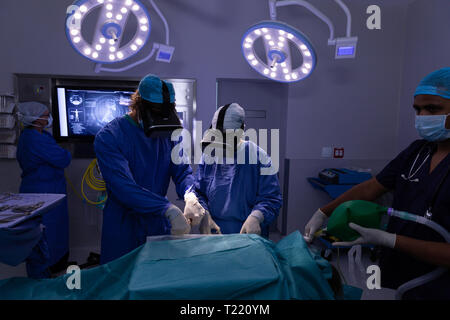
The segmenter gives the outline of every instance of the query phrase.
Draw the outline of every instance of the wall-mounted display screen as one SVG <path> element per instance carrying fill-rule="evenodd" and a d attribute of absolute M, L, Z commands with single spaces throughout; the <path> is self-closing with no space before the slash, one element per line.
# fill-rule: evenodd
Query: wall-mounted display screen
<path fill-rule="evenodd" d="M 131 96 L 134 92 L 127 90 L 101 89 L 78 89 L 67 87 L 57 87 L 57 96 L 59 135 L 62 138 L 95 136 L 100 129 L 115 118 L 123 115 L 127 113 L 131 98 Z"/>

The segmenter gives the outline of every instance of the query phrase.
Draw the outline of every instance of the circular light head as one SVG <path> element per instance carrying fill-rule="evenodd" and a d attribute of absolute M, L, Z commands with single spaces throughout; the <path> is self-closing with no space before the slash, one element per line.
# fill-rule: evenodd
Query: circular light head
<path fill-rule="evenodd" d="M 66 15 L 66 35 L 70 43 L 75 50 L 84 57 L 94 62 L 104 64 L 121 62 L 126 60 L 137 54 L 146 44 L 150 35 L 151 29 L 151 23 L 150 16 L 145 6 L 138 0 L 78 0 L 73 3 L 72 10 Z M 92 42 L 88 42 L 84 37 L 85 33 L 84 27 L 82 32 L 82 26 L 86 17 L 95 9 L 100 9 L 100 14 L 98 15 L 97 28 L 93 30 L 87 30 L 92 33 L 85 38 L 93 38 Z M 123 30 L 125 30 L 129 15 L 134 15 L 136 20 L 140 22 L 136 28 L 134 35 L 128 43 L 122 43 Z"/>
<path fill-rule="evenodd" d="M 308 38 L 299 31 L 291 26 L 282 22 L 276 21 L 262 21 L 250 27 L 243 36 L 241 42 L 241 46 L 244 57 L 252 68 L 263 76 L 276 81 L 287 83 L 297 82 L 305 79 L 312 73 L 316 65 L 317 60 L 314 48 Z M 260 58 L 255 50 L 254 45 L 257 39 L 261 39 L 264 43 L 267 58 L 266 61 Z M 292 60 L 291 50 L 297 50 L 304 59 L 300 65 L 293 67 Z M 281 67 L 276 67 L 281 64 Z"/>

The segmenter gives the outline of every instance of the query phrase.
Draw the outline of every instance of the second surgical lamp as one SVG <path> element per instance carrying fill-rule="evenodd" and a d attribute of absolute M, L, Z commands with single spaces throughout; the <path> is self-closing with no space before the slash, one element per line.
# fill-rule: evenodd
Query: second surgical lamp
<path fill-rule="evenodd" d="M 265 77 L 276 81 L 288 83 L 302 80 L 308 77 L 313 71 L 316 65 L 317 58 L 313 47 L 309 39 L 298 30 L 291 26 L 283 22 L 277 20 L 277 7 L 293 5 L 299 5 L 306 8 L 327 24 L 330 30 L 330 36 L 327 44 L 336 46 L 335 59 L 350 58 L 354 58 L 356 53 L 357 37 L 351 37 L 351 16 L 350 12 L 344 3 L 340 0 L 335 0 L 338 5 L 343 9 L 347 16 L 347 28 L 346 37 L 334 39 L 334 27 L 329 18 L 308 2 L 303 0 L 269 0 L 269 7 L 271 20 L 266 21 L 262 21 L 252 26 L 247 30 L 242 38 L 241 45 L 244 57 L 252 68 Z M 259 39 L 263 40 L 265 53 L 266 57 L 261 58 L 258 54 L 255 44 Z M 294 49 L 300 53 L 302 57 L 302 63 L 296 66 L 293 60 L 294 54 L 291 49 Z"/>

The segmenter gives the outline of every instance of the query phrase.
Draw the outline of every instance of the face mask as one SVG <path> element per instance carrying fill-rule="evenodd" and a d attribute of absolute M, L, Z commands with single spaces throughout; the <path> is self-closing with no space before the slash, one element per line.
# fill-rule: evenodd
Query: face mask
<path fill-rule="evenodd" d="M 47 120 L 48 122 L 48 124 L 47 125 L 43 127 L 39 125 L 31 124 L 31 126 L 32 126 L 45 129 L 48 128 L 50 128 L 52 126 L 53 120 L 52 115 L 48 115 L 50 116 L 47 118 L 38 118 L 35 120 Z"/>
<path fill-rule="evenodd" d="M 52 115 L 49 115 L 48 122 L 48 124 L 43 128 L 48 128 L 52 127 L 53 120 Z"/>
<path fill-rule="evenodd" d="M 440 115 L 424 116 L 420 116 L 416 115 L 415 126 L 420 136 L 426 140 L 431 141 L 443 141 L 450 138 L 450 129 L 446 129 L 445 125 L 446 121 L 448 115 Z"/>

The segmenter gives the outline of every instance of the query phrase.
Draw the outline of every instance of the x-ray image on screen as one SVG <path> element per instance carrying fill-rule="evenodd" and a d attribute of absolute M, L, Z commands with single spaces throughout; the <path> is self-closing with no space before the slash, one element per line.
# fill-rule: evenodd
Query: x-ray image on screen
<path fill-rule="evenodd" d="M 94 136 L 101 128 L 114 119 L 127 113 L 130 102 L 131 96 L 134 93 L 130 91 L 84 90 L 78 90 L 62 88 L 58 88 L 58 95 L 61 136 Z"/>

